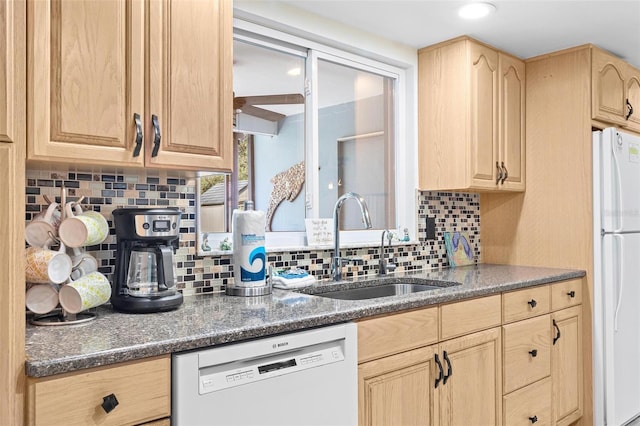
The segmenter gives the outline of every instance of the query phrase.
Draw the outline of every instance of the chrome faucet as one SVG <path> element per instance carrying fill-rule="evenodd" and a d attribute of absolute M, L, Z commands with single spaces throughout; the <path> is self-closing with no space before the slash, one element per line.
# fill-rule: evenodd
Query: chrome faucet
<path fill-rule="evenodd" d="M 381 237 L 380 255 L 379 264 L 379 275 L 386 275 L 388 272 L 391 273 L 396 269 L 396 265 L 392 263 L 392 259 L 390 259 L 388 264 L 385 258 L 384 248 L 384 244 L 385 234 L 387 235 L 388 243 L 389 248 L 391 248 L 391 244 L 392 234 L 389 230 L 383 230 Z"/>
<path fill-rule="evenodd" d="M 335 205 L 333 214 L 334 224 L 334 252 L 332 266 L 333 281 L 340 281 L 342 278 L 342 271 L 343 261 L 349 261 L 340 257 L 339 246 L 340 248 L 339 225 L 339 214 L 342 204 L 349 198 L 355 199 L 359 205 L 361 211 L 363 223 L 367 229 L 372 227 L 369 212 L 365 200 L 358 194 L 351 191 L 340 196 Z"/>

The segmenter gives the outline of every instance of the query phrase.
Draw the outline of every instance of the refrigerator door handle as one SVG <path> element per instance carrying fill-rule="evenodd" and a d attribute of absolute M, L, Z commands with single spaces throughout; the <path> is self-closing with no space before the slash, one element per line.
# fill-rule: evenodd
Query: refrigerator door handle
<path fill-rule="evenodd" d="M 619 246 L 618 267 L 618 282 L 616 287 L 618 288 L 618 294 L 615 311 L 614 312 L 614 331 L 618 331 L 618 315 L 621 305 L 623 292 L 624 280 L 623 274 L 624 268 L 624 257 L 623 248 L 624 244 L 622 244 L 624 237 L 624 235 L 614 234 L 614 241 L 619 242 Z"/>
<path fill-rule="evenodd" d="M 616 145 L 621 147 L 623 144 L 622 136 L 616 131 L 615 135 L 617 139 L 616 142 L 611 145 L 612 154 L 617 181 L 617 189 L 618 205 L 619 211 L 615 213 L 619 219 L 619 227 L 612 232 L 619 232 L 623 231 L 624 227 L 623 223 L 624 213 L 622 193 L 622 182 L 620 168 L 617 157 L 615 149 Z"/>

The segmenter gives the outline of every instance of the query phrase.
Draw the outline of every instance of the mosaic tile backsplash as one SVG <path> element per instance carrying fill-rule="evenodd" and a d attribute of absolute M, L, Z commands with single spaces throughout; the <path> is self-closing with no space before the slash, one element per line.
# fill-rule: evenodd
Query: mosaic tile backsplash
<path fill-rule="evenodd" d="M 100 262 L 99 270 L 112 280 L 115 263 L 115 234 L 111 212 L 118 207 L 178 207 L 182 211 L 180 247 L 176 254 L 178 278 L 178 288 L 186 295 L 223 291 L 226 285 L 233 280 L 232 257 L 228 255 L 200 257 L 196 255 L 195 179 L 182 177 L 174 171 L 153 171 L 102 173 L 69 170 L 62 171 L 40 170 L 27 170 L 25 193 L 27 222 L 48 205 L 44 197 L 60 202 L 61 188 L 66 187 L 68 202 L 83 196 L 82 209 L 91 209 L 104 215 L 110 225 L 110 236 L 102 244 L 86 248 Z M 480 232 L 480 198 L 477 194 L 436 192 L 418 192 L 417 197 L 418 243 L 393 246 L 386 256 L 393 259 L 398 271 L 425 270 L 449 266 L 443 236 L 445 231 L 467 231 L 478 262 L 481 255 Z M 304 250 L 290 252 L 268 253 L 267 262 L 276 268 L 297 266 L 307 270 L 319 279 L 330 278 L 332 250 Z M 343 256 L 360 259 L 356 265 L 345 267 L 343 277 L 374 275 L 378 273 L 379 247 L 365 247 L 343 250 Z M 427 217 L 436 217 L 436 240 L 426 240 Z"/>

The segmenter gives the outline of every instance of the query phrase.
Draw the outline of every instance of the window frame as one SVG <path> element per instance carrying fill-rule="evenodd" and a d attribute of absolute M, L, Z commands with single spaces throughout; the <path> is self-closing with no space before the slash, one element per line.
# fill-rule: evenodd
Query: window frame
<path fill-rule="evenodd" d="M 305 153 L 306 171 L 305 192 L 306 218 L 318 218 L 319 209 L 314 208 L 320 190 L 314 170 L 318 170 L 319 150 L 317 84 L 310 84 L 310 76 L 317 77 L 319 59 L 363 70 L 394 79 L 394 138 L 395 198 L 396 227 L 390 230 L 401 233 L 404 228 L 409 229 L 410 241 L 404 244 L 414 244 L 417 240 L 416 175 L 414 170 L 415 158 L 411 153 L 415 148 L 415 144 L 400 142 L 414 140 L 408 128 L 407 105 L 407 78 L 411 73 L 405 69 L 392 64 L 393 60 L 389 58 L 388 63 L 359 54 L 355 54 L 329 45 L 240 19 L 234 18 L 234 38 L 284 52 L 306 57 L 305 122 Z M 268 252 L 277 252 L 294 250 L 327 249 L 333 246 L 310 246 L 305 243 L 306 232 L 266 232 L 266 248 Z M 381 229 L 341 231 L 341 248 L 375 246 L 379 245 Z M 218 242 L 227 237 L 231 239 L 231 233 L 200 233 L 199 206 L 196 202 L 197 216 L 198 255 L 226 254 L 230 252 L 213 249 L 205 252 L 201 250 L 203 240 L 206 236 L 217 247 Z M 412 162 L 408 173 L 397 173 L 407 169 L 401 165 Z"/>

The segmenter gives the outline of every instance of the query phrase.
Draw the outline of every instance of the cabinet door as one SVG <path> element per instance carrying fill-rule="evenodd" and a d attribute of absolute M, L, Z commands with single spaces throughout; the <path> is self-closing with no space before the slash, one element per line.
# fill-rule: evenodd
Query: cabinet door
<path fill-rule="evenodd" d="M 0 180 L 2 187 L 0 194 L 0 233 L 4 242 L 0 248 L 0 322 L 2 329 L 0 333 L 0 347 L 2 351 L 0 366 L 0 387 L 2 394 L 0 398 L 0 424 L 19 425 L 23 424 L 24 398 L 23 388 L 25 355 L 24 260 L 24 235 L 25 213 L 24 198 L 25 176 L 24 162 L 26 130 L 26 96 L 24 82 L 26 71 L 25 65 L 26 53 L 26 7 L 24 1 L 0 0 Z"/>
<path fill-rule="evenodd" d="M 147 141 L 146 159 L 148 165 L 200 170 L 221 170 L 230 171 L 232 167 L 232 137 L 233 113 L 231 76 L 232 68 L 232 3 L 227 0 L 167 0 L 149 2 L 149 21 L 150 25 L 149 42 L 149 110 L 146 117 Z"/>
<path fill-rule="evenodd" d="M 583 408 L 583 362 L 582 355 L 583 351 L 582 342 L 582 314 L 581 305 L 552 313 L 552 343 L 552 381 L 553 393 L 552 400 L 555 424 L 564 425 L 570 424 L 582 415 Z"/>
<path fill-rule="evenodd" d="M 597 49 L 592 48 L 592 115 L 594 119 L 624 125 L 625 123 L 624 116 L 626 111 L 625 102 L 625 84 L 624 77 L 626 65 L 622 60 Z"/>
<path fill-rule="evenodd" d="M 364 363 L 359 365 L 358 377 L 359 385 L 359 425 L 363 426 L 384 425 L 412 425 L 419 426 L 433 425 L 437 416 L 437 405 L 434 400 L 435 368 L 434 363 L 435 345 L 412 350 L 395 355 Z"/>
<path fill-rule="evenodd" d="M 58 1 L 40 0 L 28 2 L 28 160 L 51 160 L 100 164 L 142 165 L 144 155 L 134 156 L 133 149 L 136 139 L 136 127 L 133 114 L 144 115 L 144 2 L 117 0 Z"/>
<path fill-rule="evenodd" d="M 24 3 L 7 0 L 0 0 L 0 142 L 23 142 L 20 137 L 24 131 L 24 98 L 25 48 L 24 42 L 25 38 Z"/>
<path fill-rule="evenodd" d="M 525 187 L 525 65 L 523 61 L 508 55 L 500 54 L 499 58 L 500 70 L 500 82 L 499 86 L 500 100 L 500 130 L 499 157 L 500 165 L 507 177 L 498 185 L 502 189 L 523 191 Z"/>
<path fill-rule="evenodd" d="M 470 73 L 470 150 L 471 182 L 473 187 L 480 188 L 496 188 L 496 169 L 498 138 L 498 52 L 482 45 L 469 41 L 471 62 Z"/>
<path fill-rule="evenodd" d="M 631 107 L 633 112 L 632 113 L 627 120 L 627 127 L 640 133 L 640 71 L 630 66 L 627 66 L 628 72 L 626 78 L 626 98 L 625 103 L 629 101 L 629 106 L 625 105 L 626 110 L 625 113 L 625 118 L 629 113 L 629 107 Z"/>
<path fill-rule="evenodd" d="M 436 389 L 439 402 L 439 425 L 466 425 L 470 424 L 485 425 L 497 425 L 501 423 L 502 385 L 501 368 L 501 335 L 499 327 L 440 343 L 439 352 L 444 357 L 443 365 L 445 372 L 450 375 L 447 381 Z"/>

